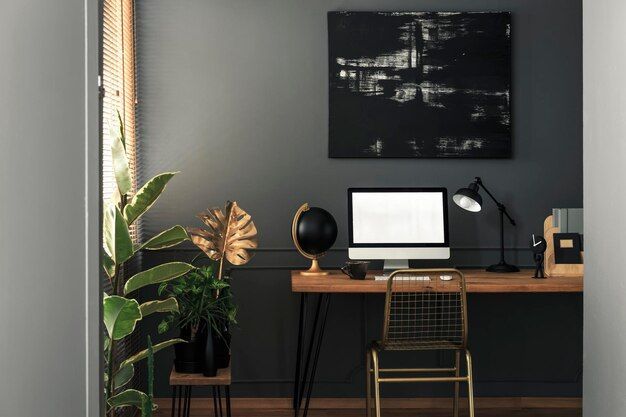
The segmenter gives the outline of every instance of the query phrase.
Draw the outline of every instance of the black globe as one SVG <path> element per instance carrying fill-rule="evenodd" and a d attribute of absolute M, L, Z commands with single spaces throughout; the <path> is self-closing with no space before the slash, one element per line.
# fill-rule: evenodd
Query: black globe
<path fill-rule="evenodd" d="M 319 255 L 330 249 L 335 242 L 337 235 L 337 225 L 335 220 L 329 212 L 319 207 L 311 207 L 301 214 L 297 222 L 296 235 L 299 244 L 303 251 L 309 255 Z"/>

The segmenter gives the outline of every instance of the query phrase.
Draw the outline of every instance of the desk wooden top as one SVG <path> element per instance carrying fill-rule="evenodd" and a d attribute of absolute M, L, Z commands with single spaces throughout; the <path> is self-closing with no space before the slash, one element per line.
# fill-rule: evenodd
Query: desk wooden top
<path fill-rule="evenodd" d="M 182 385 L 205 386 L 219 385 L 222 386 L 231 384 L 231 369 L 230 365 L 226 368 L 218 368 L 216 377 L 207 377 L 202 374 L 178 373 L 173 367 L 170 376 L 170 385 Z"/>
<path fill-rule="evenodd" d="M 545 279 L 533 279 L 534 270 L 525 270 L 515 273 L 491 273 L 483 270 L 471 269 L 462 271 L 466 279 L 466 289 L 468 293 L 583 293 L 583 277 L 549 277 Z M 328 270 L 329 275 L 302 275 L 297 271 L 291 271 L 292 292 L 323 293 L 386 293 L 387 281 L 374 281 L 374 275 L 382 275 L 381 271 L 370 271 L 365 280 L 359 280 L 351 279 L 338 270 Z M 430 279 L 440 279 L 434 276 Z"/>

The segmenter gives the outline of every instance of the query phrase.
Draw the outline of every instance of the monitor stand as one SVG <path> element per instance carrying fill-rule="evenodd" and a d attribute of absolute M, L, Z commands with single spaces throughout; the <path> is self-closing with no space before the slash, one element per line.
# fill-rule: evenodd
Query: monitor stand
<path fill-rule="evenodd" d="M 390 275 L 393 271 L 401 269 L 409 269 L 409 263 L 408 259 L 384 259 L 383 274 L 386 275 Z"/>

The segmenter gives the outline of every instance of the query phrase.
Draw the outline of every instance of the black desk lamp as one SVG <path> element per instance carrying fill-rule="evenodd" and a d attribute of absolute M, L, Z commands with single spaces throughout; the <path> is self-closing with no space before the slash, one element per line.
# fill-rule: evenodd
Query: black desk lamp
<path fill-rule="evenodd" d="M 453 197 L 453 201 L 460 207 L 471 212 L 477 212 L 481 210 L 482 206 L 482 198 L 478 192 L 480 187 L 487 193 L 496 204 L 500 214 L 500 263 L 490 266 L 486 269 L 488 272 L 507 273 L 519 271 L 519 268 L 506 262 L 504 258 L 504 223 L 503 219 L 505 215 L 513 226 L 515 226 L 515 222 L 508 213 L 505 206 L 495 199 L 495 198 L 484 185 L 480 177 L 475 177 L 475 180 L 466 188 L 462 188 L 457 191 Z"/>

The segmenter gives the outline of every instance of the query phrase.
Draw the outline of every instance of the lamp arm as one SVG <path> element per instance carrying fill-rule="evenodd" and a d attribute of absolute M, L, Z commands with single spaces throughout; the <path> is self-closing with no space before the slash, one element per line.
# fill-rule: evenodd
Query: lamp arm
<path fill-rule="evenodd" d="M 475 177 L 475 180 L 478 185 L 485 191 L 494 202 L 497 206 L 500 211 L 505 215 L 513 226 L 517 225 L 516 224 L 515 222 L 509 214 L 505 206 L 496 199 L 486 187 L 482 181 L 483 180 L 479 177 Z"/>

